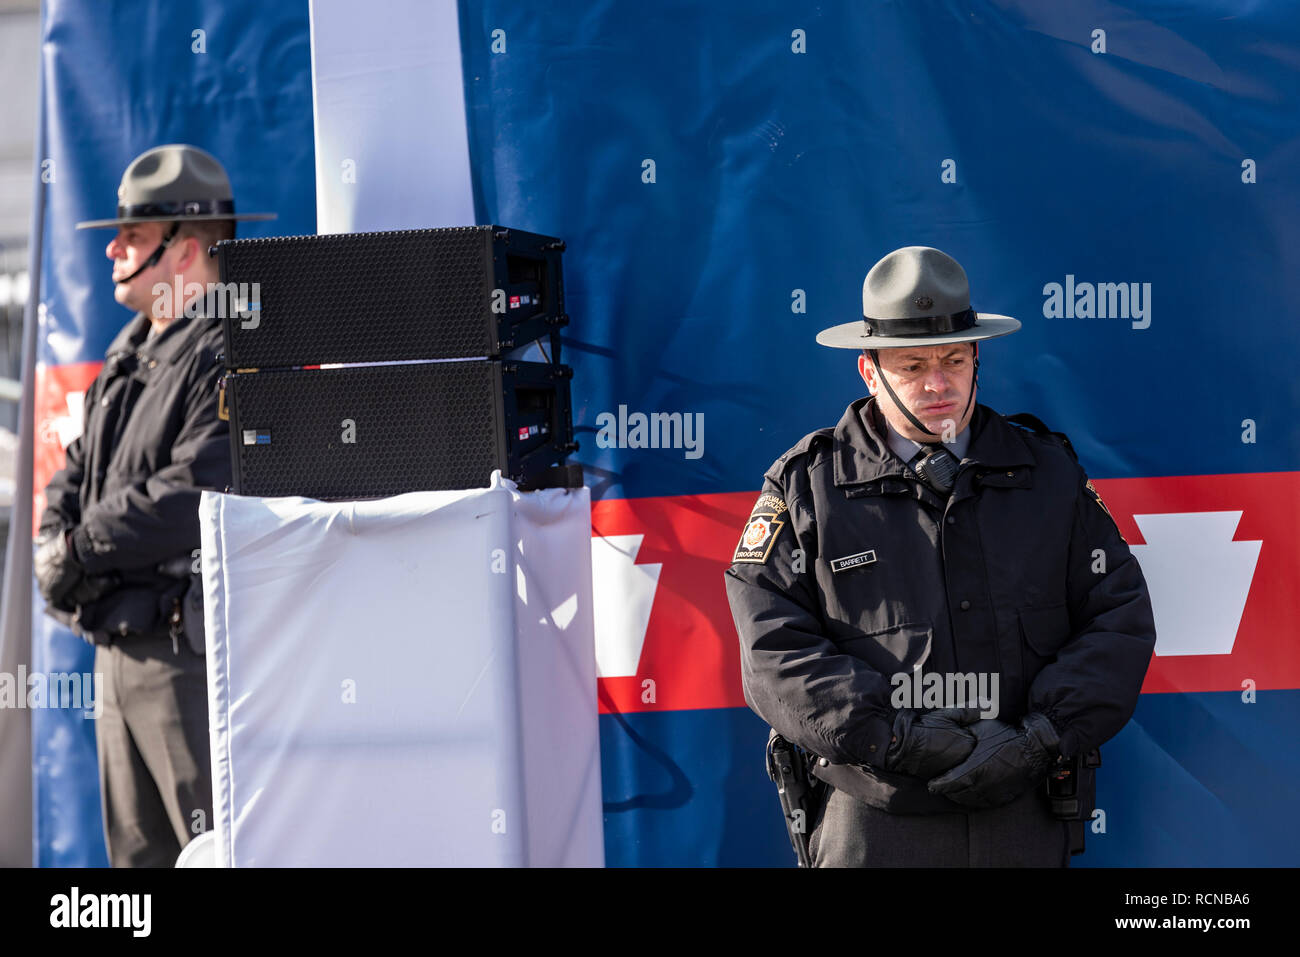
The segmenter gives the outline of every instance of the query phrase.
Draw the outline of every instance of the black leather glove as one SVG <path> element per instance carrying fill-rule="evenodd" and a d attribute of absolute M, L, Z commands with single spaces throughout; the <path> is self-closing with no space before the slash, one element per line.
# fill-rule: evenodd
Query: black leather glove
<path fill-rule="evenodd" d="M 58 529 L 43 534 L 36 542 L 37 546 L 33 561 L 34 570 L 40 592 L 49 605 L 62 611 L 73 612 L 80 605 L 94 601 L 118 585 L 115 576 L 86 576 L 69 543 L 69 531 Z"/>
<path fill-rule="evenodd" d="M 979 708 L 953 708 L 931 711 L 907 709 L 898 711 L 893 724 L 893 738 L 887 752 L 883 766 L 885 770 L 928 779 L 962 762 L 976 747 L 976 738 L 966 726 L 979 721 Z"/>
<path fill-rule="evenodd" d="M 34 571 L 40 592 L 49 604 L 62 610 L 72 610 L 65 599 L 84 576 L 84 571 L 76 561 L 69 544 L 67 530 L 57 529 L 44 534 L 38 540 L 33 562 Z"/>
<path fill-rule="evenodd" d="M 973 751 L 962 763 L 929 782 L 928 789 L 932 794 L 942 795 L 959 804 L 974 808 L 996 807 L 1008 804 L 1044 778 L 1059 756 L 1057 731 L 1045 715 L 1036 712 L 1026 715 L 1018 728 L 996 719 L 981 720 L 970 728 L 978 742 Z"/>

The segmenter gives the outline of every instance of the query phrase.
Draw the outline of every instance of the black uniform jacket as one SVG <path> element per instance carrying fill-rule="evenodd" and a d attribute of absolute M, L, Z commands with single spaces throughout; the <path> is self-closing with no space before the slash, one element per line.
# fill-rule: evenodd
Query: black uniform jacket
<path fill-rule="evenodd" d="M 891 677 L 921 666 L 922 674 L 998 673 L 1000 719 L 1015 724 L 1028 710 L 1046 713 L 1061 735 L 1061 750 L 1066 757 L 1091 750 L 1117 733 L 1132 715 L 1156 639 L 1150 600 L 1140 567 L 1062 436 L 1022 429 L 979 403 L 969 425 L 972 437 L 948 501 L 922 482 L 889 448 L 874 397 L 852 403 L 837 426 L 809 434 L 772 465 L 724 581 L 740 640 L 743 687 L 748 705 L 784 737 L 835 764 L 882 764 L 892 733 Z"/>
<path fill-rule="evenodd" d="M 104 631 L 119 634 L 157 632 L 170 613 L 172 599 L 183 593 L 189 581 L 158 571 L 164 562 L 186 571 L 200 542 L 198 507 L 201 488 L 224 490 L 231 482 L 228 422 L 218 417 L 219 354 L 222 344 L 219 320 L 201 317 L 176 319 L 151 340 L 145 340 L 151 323 L 141 312 L 111 342 L 104 366 L 86 393 L 83 435 L 67 448 L 65 467 L 52 478 L 46 489 L 47 505 L 39 527 L 73 529 L 72 546 L 89 575 L 117 574 L 123 584 L 90 606 L 83 606 L 77 624 L 85 632 Z"/>

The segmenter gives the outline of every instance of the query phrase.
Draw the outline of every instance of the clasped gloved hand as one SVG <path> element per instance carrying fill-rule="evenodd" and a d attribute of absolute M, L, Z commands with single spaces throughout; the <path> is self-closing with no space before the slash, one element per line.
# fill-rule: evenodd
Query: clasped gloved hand
<path fill-rule="evenodd" d="M 979 721 L 979 708 L 954 708 L 930 711 L 911 709 L 900 710 L 893 721 L 893 738 L 887 752 L 883 766 L 885 770 L 928 779 L 960 763 L 970 755 L 978 742 L 967 726 Z"/>
<path fill-rule="evenodd" d="M 983 719 L 970 728 L 977 740 L 975 748 L 962 763 L 929 782 L 928 791 L 974 809 L 1007 805 L 1044 778 L 1059 756 L 1059 736 L 1051 721 L 1041 713 L 1034 712 L 1025 716 L 1018 728 L 996 719 Z"/>
<path fill-rule="evenodd" d="M 33 560 L 35 576 L 41 593 L 50 606 L 71 613 L 77 606 L 94 601 L 118 585 L 115 576 L 87 576 L 69 544 L 68 530 L 58 529 L 47 533 L 37 540 L 37 548 Z"/>

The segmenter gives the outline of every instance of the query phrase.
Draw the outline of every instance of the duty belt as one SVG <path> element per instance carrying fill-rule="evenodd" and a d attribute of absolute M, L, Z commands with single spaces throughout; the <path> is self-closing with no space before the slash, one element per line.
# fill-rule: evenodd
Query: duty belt
<path fill-rule="evenodd" d="M 952 813 L 967 813 L 970 809 L 959 805 L 942 796 L 932 794 L 928 791 L 926 782 L 917 778 L 888 772 L 869 766 L 831 764 L 823 757 L 812 763 L 812 773 L 821 780 L 871 806 L 890 813 L 918 815 Z"/>

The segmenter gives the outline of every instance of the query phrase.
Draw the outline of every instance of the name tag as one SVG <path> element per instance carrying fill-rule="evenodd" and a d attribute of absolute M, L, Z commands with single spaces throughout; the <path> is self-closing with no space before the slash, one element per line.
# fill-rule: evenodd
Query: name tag
<path fill-rule="evenodd" d="M 874 550 L 869 550 L 863 552 L 830 561 L 832 572 L 836 573 L 858 567 L 862 565 L 873 563 L 877 560 Z"/>

